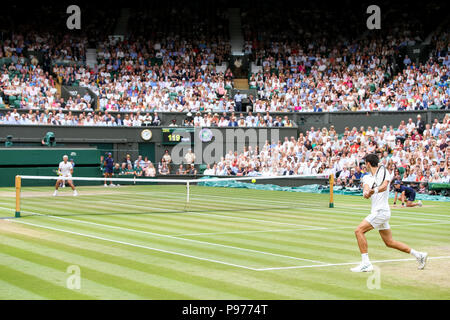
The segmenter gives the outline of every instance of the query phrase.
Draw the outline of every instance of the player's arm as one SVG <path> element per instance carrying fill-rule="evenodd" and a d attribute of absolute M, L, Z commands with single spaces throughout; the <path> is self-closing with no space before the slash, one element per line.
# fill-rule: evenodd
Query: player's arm
<path fill-rule="evenodd" d="M 401 194 L 402 207 L 403 205 L 404 207 L 405 199 L 405 192 L 404 190 Z"/>
<path fill-rule="evenodd" d="M 390 182 L 389 180 L 385 180 L 378 188 L 378 192 L 380 193 L 386 191 L 388 189 Z"/>
<path fill-rule="evenodd" d="M 364 198 L 368 199 L 373 195 L 374 191 L 368 184 L 364 184 L 363 187 L 363 194 Z"/>

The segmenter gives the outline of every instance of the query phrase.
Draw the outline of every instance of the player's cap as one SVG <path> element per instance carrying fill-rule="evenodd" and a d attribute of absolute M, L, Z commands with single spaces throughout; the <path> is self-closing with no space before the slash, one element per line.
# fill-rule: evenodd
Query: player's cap
<path fill-rule="evenodd" d="M 396 180 L 395 179 L 394 184 L 398 184 L 401 185 L 401 181 L 400 180 Z"/>
<path fill-rule="evenodd" d="M 108 156 L 113 154 L 109 152 L 108 155 Z"/>

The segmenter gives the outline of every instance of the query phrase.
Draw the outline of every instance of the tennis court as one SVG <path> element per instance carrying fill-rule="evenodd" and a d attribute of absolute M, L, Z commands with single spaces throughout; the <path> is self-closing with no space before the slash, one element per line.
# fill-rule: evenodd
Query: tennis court
<path fill-rule="evenodd" d="M 14 188 L 0 188 L 0 273 L 0 297 L 4 299 L 276 299 L 450 299 L 450 213 L 446 202 L 425 201 L 422 208 L 392 208 L 391 224 L 394 238 L 422 251 L 427 251 L 430 257 L 425 270 L 417 270 L 416 260 L 411 256 L 385 247 L 376 230 L 368 233 L 370 258 L 379 269 L 380 289 L 370 289 L 367 284 L 371 273 L 355 274 L 348 270 L 359 263 L 360 256 L 353 231 L 370 210 L 370 201 L 354 196 L 334 196 L 335 208 L 329 208 L 329 196 L 322 194 L 195 186 L 190 186 L 190 203 L 186 205 L 186 185 L 134 185 L 117 187 L 87 186 L 78 188 L 79 196 L 73 197 L 70 188 L 60 188 L 59 197 L 52 197 L 53 187 L 22 187 L 21 218 L 13 218 L 16 200 Z M 68 269 L 72 265 L 80 269 L 81 289 L 67 289 Z"/>

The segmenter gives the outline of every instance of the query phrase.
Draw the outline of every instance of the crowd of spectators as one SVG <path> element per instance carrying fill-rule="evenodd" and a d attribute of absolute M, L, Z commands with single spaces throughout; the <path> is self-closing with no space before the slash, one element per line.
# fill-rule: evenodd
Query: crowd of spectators
<path fill-rule="evenodd" d="M 257 68 L 249 76 L 250 87 L 257 90 L 258 96 L 253 110 L 260 111 L 317 112 L 390 110 L 415 110 L 433 108 L 449 109 L 449 35 L 446 31 L 433 36 L 430 42 L 430 58 L 424 63 L 418 63 L 407 54 L 407 48 L 422 43 L 431 30 L 425 26 L 423 16 L 415 13 L 400 21 L 394 18 L 384 17 L 383 23 L 386 27 L 368 37 L 352 37 L 356 32 L 360 32 L 367 27 L 352 20 L 353 16 L 339 11 L 339 4 L 331 16 L 339 19 L 326 19 L 326 13 L 332 10 L 325 7 L 316 12 L 310 8 L 292 8 L 286 11 L 270 2 L 256 8 L 250 8 L 244 12 L 244 32 L 246 37 L 245 50 Z M 398 5 L 390 6 L 393 12 L 402 13 L 403 8 Z M 430 2 L 430 8 L 437 7 L 435 3 Z M 438 17 L 440 12 L 434 12 L 433 16 Z M 350 25 L 356 30 L 348 30 Z M 430 13 L 418 10 L 421 14 Z M 301 15 L 302 19 L 295 19 Z"/>
<path fill-rule="evenodd" d="M 347 186 L 359 186 L 359 181 L 362 176 L 367 173 L 363 158 L 370 153 L 379 153 L 382 163 L 395 178 L 406 182 L 427 183 L 449 183 L 450 153 L 450 118 L 447 114 L 441 123 L 436 118 L 432 124 L 424 124 L 419 115 L 415 121 L 409 119 L 406 124 L 403 120 L 395 130 L 392 126 L 374 127 L 346 128 L 343 134 L 338 134 L 333 127 L 320 129 L 312 127 L 304 134 L 300 134 L 298 138 L 292 137 L 273 143 L 267 142 L 261 148 L 248 146 L 240 152 L 229 151 L 219 162 L 209 165 L 203 175 L 232 176 L 261 176 L 334 174 L 338 185 Z"/>
<path fill-rule="evenodd" d="M 184 156 L 183 164 L 175 165 L 172 162 L 172 157 L 167 149 L 157 165 L 151 162 L 146 155 L 144 158 L 141 154 L 133 161 L 130 154 L 127 154 L 122 161 L 117 161 L 113 159 L 112 163 L 113 167 L 113 176 L 118 177 L 118 176 L 133 177 L 154 177 L 157 175 L 168 175 L 172 174 L 179 175 L 197 175 L 198 171 L 194 163 L 195 161 L 195 154 L 190 148 Z M 101 170 L 104 172 L 105 157 L 102 155 L 100 160 L 101 166 Z"/>
<path fill-rule="evenodd" d="M 190 127 L 261 127 L 294 127 L 295 125 L 293 121 L 286 115 L 284 117 L 271 115 L 268 111 L 264 115 L 259 112 L 255 114 L 248 112 L 245 116 L 242 112 L 237 115 L 235 112 L 228 113 L 224 112 L 220 115 L 217 113 L 212 114 L 211 112 L 204 114 L 197 112 L 194 117 L 189 111 L 181 126 Z M 179 126 L 175 120 L 170 126 Z"/>
<path fill-rule="evenodd" d="M 75 113 L 71 111 L 63 112 L 61 108 L 58 112 L 53 112 L 46 108 L 44 111 L 30 109 L 27 113 L 20 113 L 15 109 L 5 111 L 5 114 L 0 113 L 0 124 L 23 125 L 90 126 L 103 126 L 114 127 L 118 126 L 135 127 L 160 126 L 162 124 L 162 120 L 158 112 L 134 113 L 124 113 L 126 114 L 95 111 L 91 109 L 87 109 L 80 113 Z M 170 127 L 257 127 L 295 127 L 294 123 L 287 115 L 281 116 L 277 115 L 273 115 L 268 112 L 264 114 L 258 113 L 254 114 L 251 112 L 245 115 L 242 113 L 236 114 L 235 112 L 218 114 L 219 113 L 203 113 L 197 112 L 194 117 L 190 111 L 183 120 L 178 121 L 174 119 L 167 125 Z M 62 100 L 57 103 L 65 104 Z"/>
<path fill-rule="evenodd" d="M 232 97 L 233 75 L 227 64 L 230 48 L 226 4 L 214 6 L 193 3 L 184 7 L 143 4 L 132 12 L 129 24 L 129 35 L 122 39 L 105 36 L 115 23 L 116 11 L 103 13 L 109 17 L 98 31 L 95 27 L 102 17 L 95 17 L 83 33 L 52 33 L 44 29 L 20 30 L 0 42 L 0 57 L 11 57 L 12 63 L 2 68 L 1 87 L 3 104 L 10 104 L 9 96 L 19 97 L 14 107 L 32 109 L 139 112 L 144 114 L 156 112 L 217 113 L 242 111 L 240 98 Z M 342 15 L 340 5 L 329 9 L 314 5 L 286 10 L 272 1 L 242 10 L 243 29 L 246 41 L 243 50 L 259 70 L 249 75 L 249 86 L 258 93 L 250 99 L 250 112 L 314 112 L 396 110 L 418 110 L 432 108 L 449 109 L 449 34 L 444 30 L 430 39 L 430 58 L 422 64 L 403 53 L 404 49 L 423 42 L 431 28 L 417 14 L 409 13 L 408 19 L 385 18 L 387 27 L 366 37 L 356 38 L 366 27 L 351 15 Z M 24 56 L 25 52 L 39 52 L 49 59 L 83 62 L 89 39 L 97 47 L 98 63 L 94 68 L 84 64 L 56 64 L 49 68 L 39 65 L 36 59 L 29 61 Z M 62 101 L 56 90 L 55 82 L 65 85 L 76 85 L 88 88 L 97 95 L 96 106 L 88 95 Z M 424 14 L 435 15 L 431 2 Z M 401 9 L 390 6 L 394 13 Z"/>
<path fill-rule="evenodd" d="M 0 124 L 27 125 L 83 126 L 101 126 L 114 127 L 119 126 L 134 127 L 161 126 L 161 119 L 158 113 L 154 112 L 153 114 L 147 113 L 143 114 L 139 113 L 134 113 L 124 114 L 116 113 L 112 114 L 107 111 L 103 112 L 97 112 L 90 110 L 76 114 L 71 111 L 64 113 L 60 110 L 56 112 L 49 111 L 48 109 L 41 112 L 40 110 L 30 110 L 26 113 L 20 113 L 14 109 L 11 111 L 7 110 L 6 114 L 0 114 Z"/>
<path fill-rule="evenodd" d="M 155 177 L 157 173 L 154 164 L 146 157 L 143 158 L 140 154 L 137 159 L 133 161 L 128 153 L 125 158 L 121 161 L 117 161 L 113 159 L 113 177 L 123 176 L 128 177 Z M 101 168 L 103 172 L 105 168 L 103 166 L 105 157 L 101 156 L 100 163 L 102 164 Z"/>

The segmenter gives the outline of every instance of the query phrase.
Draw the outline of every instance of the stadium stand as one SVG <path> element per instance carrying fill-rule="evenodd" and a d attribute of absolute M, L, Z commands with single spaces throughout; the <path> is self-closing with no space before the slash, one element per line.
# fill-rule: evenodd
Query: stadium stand
<path fill-rule="evenodd" d="M 54 13 L 66 9 L 61 5 L 35 7 L 19 19 L 28 23 L 18 25 L 12 32 L 2 34 L 0 45 L 0 125 L 105 126 L 141 127 L 146 126 L 225 127 L 296 127 L 292 113 L 307 112 L 449 110 L 449 33 L 445 13 L 434 10 L 436 3 L 431 0 L 424 10 L 408 10 L 406 19 L 397 19 L 404 8 L 399 4 L 389 4 L 390 9 L 385 21 L 387 28 L 368 34 L 364 22 L 351 15 L 345 16 L 346 5 L 304 4 L 300 9 L 277 6 L 275 1 L 260 2 L 246 1 L 239 12 L 244 40 L 242 51 L 248 62 L 248 88 L 244 93 L 237 91 L 236 63 L 232 64 L 229 10 L 225 1 L 184 3 L 181 7 L 178 0 L 170 0 L 163 5 L 138 2 L 129 10 L 102 7 L 101 11 L 92 3 L 87 11 L 88 25 L 79 32 L 49 32 L 65 18 Z M 445 116 L 443 120 L 425 124 L 416 119 L 401 124 L 396 128 L 385 126 L 381 128 L 363 127 L 337 132 L 332 128 L 314 128 L 277 144 L 268 144 L 261 150 L 242 150 L 229 153 L 218 163 L 202 164 L 202 169 L 213 175 L 272 175 L 334 173 L 339 184 L 352 186 L 365 171 L 360 159 L 367 153 L 376 152 L 383 154 L 383 162 L 406 182 L 448 183 L 449 117 Z M 160 165 L 151 169 L 148 160 L 141 166 L 145 175 L 151 176 L 177 170 Z M 186 115 L 182 121 L 160 117 L 167 112 L 177 112 Z M 95 62 L 87 63 L 88 49 L 95 49 Z M 2 16 L 3 30 L 8 22 L 19 18 Z M 63 92 L 74 89 L 75 95 L 63 96 Z M 195 173 L 186 166 L 177 171 Z M 127 163 L 118 162 L 119 167 L 126 171 Z M 124 34 L 112 36 L 120 28 Z M 330 21 L 331 16 L 341 18 Z M 421 54 L 414 53 L 419 47 Z"/>

